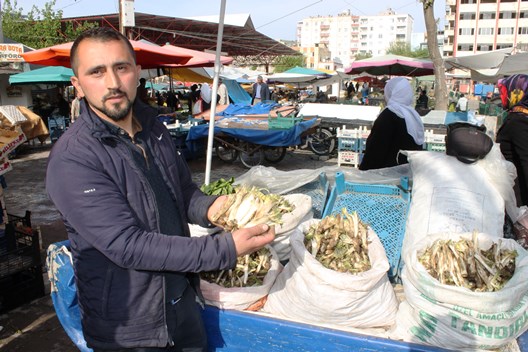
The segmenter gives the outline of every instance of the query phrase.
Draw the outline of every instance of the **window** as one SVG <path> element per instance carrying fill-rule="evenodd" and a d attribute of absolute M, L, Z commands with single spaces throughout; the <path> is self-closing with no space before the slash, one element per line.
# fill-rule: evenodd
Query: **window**
<path fill-rule="evenodd" d="M 511 43 L 498 43 L 496 46 L 496 48 L 497 50 L 502 49 L 513 47 L 513 44 Z"/>
<path fill-rule="evenodd" d="M 493 47 L 493 45 L 491 44 L 479 44 L 477 47 L 477 51 L 491 51 Z"/>
<path fill-rule="evenodd" d="M 493 28 L 479 28 L 478 34 L 481 35 L 493 35 L 494 31 Z"/>
<path fill-rule="evenodd" d="M 459 35 L 474 35 L 474 28 L 460 28 L 459 31 Z"/>
<path fill-rule="evenodd" d="M 480 3 L 498 3 L 498 0 L 480 0 Z"/>
<path fill-rule="evenodd" d="M 496 13 L 494 12 L 481 12 L 479 16 L 479 19 L 483 20 L 484 19 L 495 19 L 496 15 Z"/>
<path fill-rule="evenodd" d="M 519 18 L 528 18 L 528 11 L 521 11 L 519 14 Z M 528 1 L 528 0 L 525 0 L 527 1 Z"/>
<path fill-rule="evenodd" d="M 506 12 L 500 12 L 499 14 L 499 18 L 502 19 L 515 19 L 516 17 L 516 13 L 514 12 L 508 11 Z"/>
<path fill-rule="evenodd" d="M 459 44 L 457 48 L 460 51 L 473 51 L 473 45 L 471 44 Z"/>
<path fill-rule="evenodd" d="M 461 0 L 461 4 L 476 4 L 477 2 L 477 0 Z"/>
<path fill-rule="evenodd" d="M 518 34 L 526 34 L 524 35 L 528 34 L 528 27 L 519 27 L 518 32 Z"/>
<path fill-rule="evenodd" d="M 472 12 L 461 12 L 460 15 L 460 20 L 474 20 L 476 18 L 476 14 Z"/>
<path fill-rule="evenodd" d="M 499 27 L 498 34 L 501 35 L 509 35 L 514 34 L 514 28 L 512 27 L 501 27 L 500 29 Z"/>

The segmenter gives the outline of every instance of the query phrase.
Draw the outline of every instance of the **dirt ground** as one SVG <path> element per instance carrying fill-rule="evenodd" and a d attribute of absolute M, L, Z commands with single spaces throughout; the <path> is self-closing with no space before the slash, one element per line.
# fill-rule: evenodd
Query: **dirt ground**
<path fill-rule="evenodd" d="M 11 161 L 13 169 L 4 175 L 8 186 L 4 191 L 6 206 L 9 214 L 24 215 L 26 210 L 31 211 L 32 226 L 40 229 L 42 249 L 41 256 L 44 263 L 46 249 L 50 244 L 67 239 L 66 231 L 59 214 L 47 196 L 45 190 L 45 181 L 47 160 L 51 147 L 50 143 L 39 146 L 22 145 L 18 148 L 16 157 Z M 43 273 L 47 294 L 43 297 L 6 313 L 0 316 L 0 352 L 23 352 L 72 352 L 78 350 L 64 331 L 54 310 L 49 293 L 49 283 L 47 275 Z M 326 166 L 336 166 L 336 158 L 319 158 L 307 150 L 289 150 L 282 162 L 273 165 L 277 170 L 288 171 L 302 169 L 314 169 Z M 238 177 L 249 170 L 239 162 L 228 164 L 213 156 L 211 163 L 211 171 L 210 178 L 211 182 L 220 178 Z M 204 183 L 206 159 L 203 155 L 189 161 L 194 181 L 200 184 Z"/>

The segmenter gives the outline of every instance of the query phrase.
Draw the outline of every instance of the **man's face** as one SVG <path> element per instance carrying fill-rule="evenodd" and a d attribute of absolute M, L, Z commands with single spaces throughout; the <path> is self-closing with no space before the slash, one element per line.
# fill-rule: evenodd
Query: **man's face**
<path fill-rule="evenodd" d="M 87 39 L 80 43 L 77 53 L 77 74 L 71 80 L 75 87 L 85 98 L 97 115 L 106 120 L 120 121 L 131 115 L 131 108 L 136 96 L 139 74 L 141 67 L 136 64 L 125 43 L 116 40 L 108 41 L 102 41 Z"/>

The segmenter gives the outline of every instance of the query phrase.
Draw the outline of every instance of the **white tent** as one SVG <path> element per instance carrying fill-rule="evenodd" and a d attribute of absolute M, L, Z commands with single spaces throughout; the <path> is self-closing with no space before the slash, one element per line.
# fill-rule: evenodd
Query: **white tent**
<path fill-rule="evenodd" d="M 528 52 L 512 54 L 514 48 L 508 48 L 499 50 L 460 57 L 446 58 L 445 65 L 447 69 L 454 68 L 464 69 L 469 71 L 473 80 L 485 82 L 495 82 L 504 77 L 514 74 L 528 72 Z"/>

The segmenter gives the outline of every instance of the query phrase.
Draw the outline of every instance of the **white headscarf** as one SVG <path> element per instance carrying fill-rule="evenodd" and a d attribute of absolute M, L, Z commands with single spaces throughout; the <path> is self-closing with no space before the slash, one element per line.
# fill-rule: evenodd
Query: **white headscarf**
<path fill-rule="evenodd" d="M 212 94 L 209 84 L 204 82 L 201 87 L 200 91 L 200 95 L 203 101 L 205 101 L 208 105 L 211 101 Z"/>
<path fill-rule="evenodd" d="M 388 109 L 389 109 L 401 118 L 405 119 L 408 134 L 412 136 L 416 144 L 420 145 L 424 143 L 424 126 L 421 117 L 412 106 L 414 97 L 412 87 L 406 78 L 402 77 L 396 77 L 387 81 L 384 90 L 384 94 Z"/>

